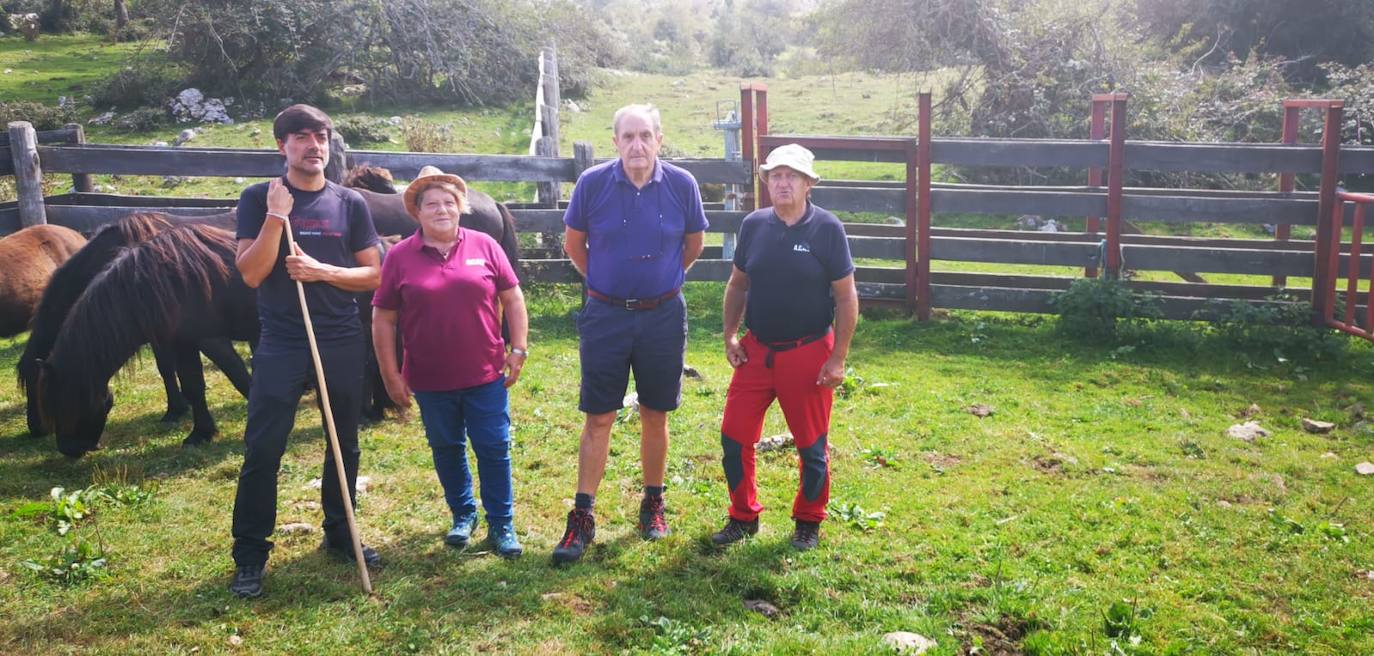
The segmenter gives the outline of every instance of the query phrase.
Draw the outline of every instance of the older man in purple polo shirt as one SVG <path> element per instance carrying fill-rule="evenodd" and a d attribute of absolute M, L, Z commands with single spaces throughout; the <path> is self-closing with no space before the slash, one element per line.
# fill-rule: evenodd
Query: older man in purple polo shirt
<path fill-rule="evenodd" d="M 706 220 L 697 183 L 689 172 L 656 158 L 663 140 L 659 110 L 649 105 L 630 105 L 617 110 L 612 123 L 619 159 L 587 169 L 578 180 L 565 215 L 565 251 L 587 281 L 588 301 L 578 320 L 582 380 L 579 409 L 586 414 L 579 453 L 577 493 L 564 535 L 552 554 L 555 564 L 577 561 L 594 538 L 594 496 L 604 474 L 609 451 L 610 433 L 627 388 L 630 372 L 634 374 L 641 419 L 640 453 L 644 487 L 639 516 L 639 532 L 645 540 L 656 540 L 668 535 L 662 494 L 668 442 L 667 414 L 679 406 L 687 328 L 685 301 L 681 293 L 685 272 L 701 254 Z"/>

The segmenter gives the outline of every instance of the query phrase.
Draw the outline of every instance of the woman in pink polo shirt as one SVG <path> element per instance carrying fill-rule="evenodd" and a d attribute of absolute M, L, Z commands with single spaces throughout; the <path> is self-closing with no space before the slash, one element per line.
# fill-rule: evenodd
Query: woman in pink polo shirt
<path fill-rule="evenodd" d="M 459 227 L 460 215 L 468 211 L 466 183 L 459 177 L 426 165 L 404 193 L 406 209 L 422 228 L 390 250 L 384 259 L 380 286 L 374 295 L 373 338 L 379 364 L 389 396 L 401 407 L 409 407 L 412 392 L 418 404 L 439 479 L 454 520 L 444 540 L 451 546 L 466 547 L 479 521 L 464 442 L 469 437 L 476 457 L 482 504 L 488 520 L 487 541 L 498 554 L 511 558 L 523 553 L 513 527 L 513 495 L 510 461 L 510 419 L 507 389 L 517 381 L 527 355 L 528 318 L 518 279 L 500 246 L 489 235 Z M 501 307 L 509 327 L 511 346 L 508 353 L 501 335 Z M 395 337 L 398 326 L 405 346 L 403 362 L 399 368 Z"/>

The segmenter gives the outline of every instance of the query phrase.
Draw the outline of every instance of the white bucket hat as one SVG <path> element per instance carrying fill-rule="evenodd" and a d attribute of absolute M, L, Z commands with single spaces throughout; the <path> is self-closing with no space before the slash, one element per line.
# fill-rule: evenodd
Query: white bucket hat
<path fill-rule="evenodd" d="M 770 152 L 764 164 L 760 165 L 760 171 L 766 174 L 775 168 L 782 166 L 790 168 L 811 179 L 812 183 L 819 182 L 820 178 L 815 172 L 812 166 L 815 158 L 813 153 L 801 145 L 793 143 L 782 146 Z"/>

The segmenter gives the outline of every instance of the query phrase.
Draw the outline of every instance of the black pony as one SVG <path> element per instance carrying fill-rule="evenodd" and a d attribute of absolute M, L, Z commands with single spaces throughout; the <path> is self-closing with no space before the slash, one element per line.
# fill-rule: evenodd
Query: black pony
<path fill-rule="evenodd" d="M 103 228 L 80 250 L 54 272 L 32 319 L 28 341 L 17 365 L 19 384 L 26 393 L 26 414 L 29 431 L 35 438 L 48 432 L 39 418 L 34 385 L 39 371 L 38 361 L 48 358 L 63 323 L 74 305 L 96 276 L 125 248 L 148 240 L 175 225 L 166 215 L 140 212 Z M 167 409 L 161 421 L 174 422 L 191 410 L 181 390 L 176 374 L 177 355 L 169 344 L 155 344 L 153 350 L 158 370 L 162 377 L 167 399 Z M 209 339 L 198 346 L 224 373 L 240 392 L 246 394 L 249 378 L 248 371 L 227 339 Z"/>
<path fill-rule="evenodd" d="M 215 431 L 213 419 L 205 408 L 203 372 L 195 345 L 207 339 L 256 340 L 259 331 L 254 294 L 242 281 L 234 266 L 236 243 L 231 233 L 203 225 L 186 225 L 167 229 L 122 251 L 93 280 L 71 310 L 61 328 L 46 360 L 36 360 L 38 372 L 34 385 L 40 420 L 56 433 L 58 450 L 74 458 L 96 448 L 114 400 L 107 381 L 146 343 L 173 345 L 183 389 L 194 401 L 196 427 L 183 444 L 193 444 L 211 439 Z"/>
<path fill-rule="evenodd" d="M 349 170 L 344 184 L 360 193 L 368 205 L 378 234 L 408 237 L 419 227 L 418 222 L 407 213 L 401 196 L 393 185 L 391 173 L 383 167 L 361 166 Z M 491 235 L 502 248 L 514 268 L 518 271 L 519 261 L 518 239 L 514 217 L 505 205 L 497 202 L 489 194 L 469 188 L 467 195 L 470 210 L 460 217 L 460 226 Z"/>

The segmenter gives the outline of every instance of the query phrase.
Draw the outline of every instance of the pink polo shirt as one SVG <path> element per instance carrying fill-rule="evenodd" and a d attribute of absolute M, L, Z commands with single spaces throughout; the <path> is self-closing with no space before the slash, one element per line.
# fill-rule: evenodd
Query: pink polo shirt
<path fill-rule="evenodd" d="M 380 285 L 372 300 L 375 307 L 396 311 L 404 346 L 402 373 L 412 390 L 433 392 L 463 389 L 489 383 L 501 377 L 506 351 L 501 336 L 498 293 L 520 284 L 510 264 L 497 242 L 486 234 L 460 227 L 458 241 L 445 259 L 436 249 L 424 245 L 420 231 L 396 245 L 384 257 Z"/>

